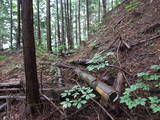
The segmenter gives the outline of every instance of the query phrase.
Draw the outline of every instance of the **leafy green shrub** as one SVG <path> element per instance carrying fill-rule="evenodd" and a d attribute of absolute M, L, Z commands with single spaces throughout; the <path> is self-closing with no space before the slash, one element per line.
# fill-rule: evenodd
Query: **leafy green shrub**
<path fill-rule="evenodd" d="M 94 31 L 99 31 L 105 29 L 107 27 L 101 23 L 98 22 L 100 21 L 96 21 L 94 25 L 93 23 L 92 27 L 91 25 L 90 28 L 89 32 L 92 33 L 97 33 Z"/>
<path fill-rule="evenodd" d="M 0 55 L 0 60 L 2 60 L 8 57 L 6 56 L 4 56 Z"/>
<path fill-rule="evenodd" d="M 90 59 L 88 63 L 91 64 L 87 66 L 87 70 L 91 71 L 97 69 L 98 70 L 107 66 L 110 64 L 107 58 L 110 56 L 114 57 L 115 58 L 114 52 L 108 52 L 104 54 L 100 53 L 96 53 L 91 60 Z M 114 58 L 113 60 L 112 58 L 112 62 L 115 62 Z"/>
<path fill-rule="evenodd" d="M 143 3 L 138 0 L 132 0 L 129 4 L 125 5 L 125 7 L 128 11 L 132 11 L 133 10 L 139 6 L 143 5 Z"/>
<path fill-rule="evenodd" d="M 139 105 L 145 106 L 149 104 L 150 106 L 149 106 L 150 108 L 154 113 L 159 112 L 160 112 L 160 101 L 159 96 L 150 96 L 150 95 L 143 97 L 142 91 L 146 92 L 150 90 L 151 89 L 157 89 L 157 87 L 160 88 L 160 84 L 159 79 L 160 81 L 160 75 L 158 74 L 152 74 L 149 71 L 147 72 L 138 73 L 137 76 L 137 77 L 141 78 L 136 81 L 138 82 L 130 86 L 130 88 L 126 88 L 124 93 L 122 97 L 120 97 L 120 103 L 124 103 L 129 107 L 127 108 L 131 109 L 138 106 Z M 149 68 L 151 69 L 155 69 L 160 70 L 160 65 L 153 65 Z M 137 97 L 137 98 L 134 99 L 133 93 L 137 91 L 139 91 L 139 93 Z M 147 102 L 148 104 L 146 104 Z"/>
<path fill-rule="evenodd" d="M 89 99 L 94 97 L 97 95 L 93 94 L 93 89 L 92 89 L 89 87 L 74 86 L 73 88 L 69 90 L 65 90 L 61 95 L 62 98 L 65 98 L 65 101 L 63 101 L 59 104 L 61 104 L 65 107 L 67 108 L 71 107 L 75 107 L 79 109 L 80 108 L 81 108 L 83 104 L 86 104 Z"/>
<path fill-rule="evenodd" d="M 54 47 L 54 51 L 59 51 L 57 52 L 62 51 L 67 48 L 66 47 L 65 45 L 60 45 L 56 47 Z"/>
<path fill-rule="evenodd" d="M 36 46 L 36 55 L 40 57 L 41 56 L 45 56 L 47 53 L 47 47 L 46 49 L 44 45 L 38 45 L 40 46 Z"/>

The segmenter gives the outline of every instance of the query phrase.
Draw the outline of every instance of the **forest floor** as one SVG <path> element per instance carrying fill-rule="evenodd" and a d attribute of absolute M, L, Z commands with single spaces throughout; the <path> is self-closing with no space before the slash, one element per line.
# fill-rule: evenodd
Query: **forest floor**
<path fill-rule="evenodd" d="M 124 75 L 125 83 L 122 91 L 129 85 L 126 83 L 132 84 L 136 82 L 135 77 L 137 73 L 148 71 L 151 65 L 157 64 L 158 66 L 160 63 L 160 0 L 138 0 L 140 1 L 139 5 L 128 8 L 132 0 L 127 0 L 113 10 L 108 13 L 101 24 L 90 31 L 90 40 L 82 43 L 81 47 L 75 53 L 64 56 L 59 58 L 54 55 L 50 55 L 46 53 L 41 53 L 44 51 L 37 50 L 37 66 L 38 76 L 40 83 L 40 87 L 47 88 L 52 88 L 59 89 L 72 86 L 78 84 L 85 85 L 85 83 L 76 75 L 72 69 L 66 68 L 60 69 L 60 75 L 56 75 L 53 73 L 57 70 L 53 66 L 54 63 L 62 63 L 86 70 L 86 66 L 78 64 L 73 64 L 73 61 L 78 61 L 83 60 L 92 59 L 95 54 L 100 54 L 102 53 L 115 52 L 116 62 L 113 64 L 119 67 L 131 75 Z M 0 82 L 21 81 L 25 81 L 23 61 L 23 50 L 19 50 L 11 54 L 5 53 L 0 53 L 7 56 L 0 61 Z M 151 110 L 147 111 L 144 108 L 138 107 L 134 109 L 130 110 L 123 104 L 118 103 L 117 108 L 113 110 L 109 107 L 106 107 L 108 112 L 113 116 L 115 120 L 160 120 L 159 114 L 153 114 Z M 78 110 L 73 108 L 67 110 L 67 118 L 65 119 L 72 120 L 109 120 L 109 119 L 104 110 L 97 104 L 90 101 L 85 106 Z M 90 72 L 88 72 L 97 78 L 97 79 L 106 83 L 112 85 L 115 78 L 120 70 L 119 69 L 104 67 L 104 68 Z M 23 101 L 15 104 L 14 102 L 11 114 L 11 120 L 19 120 L 22 115 L 21 106 L 23 105 Z M 60 116 L 58 116 L 58 113 L 52 113 L 47 111 L 51 109 L 48 105 L 45 109 L 46 114 L 43 116 L 44 120 L 60 120 Z M 112 78 L 110 83 L 105 79 L 106 75 Z M 6 115 L 6 111 L 0 113 L 0 119 Z M 17 92 L 16 96 L 17 95 L 23 95 L 23 93 Z M 9 95 L 16 95 L 14 93 L 6 93 Z M 49 93 L 47 96 L 52 97 Z M 1 93 L 2 96 L 5 93 Z M 1 103 L 5 103 L 2 100 Z M 58 79 L 61 78 L 61 81 Z"/>

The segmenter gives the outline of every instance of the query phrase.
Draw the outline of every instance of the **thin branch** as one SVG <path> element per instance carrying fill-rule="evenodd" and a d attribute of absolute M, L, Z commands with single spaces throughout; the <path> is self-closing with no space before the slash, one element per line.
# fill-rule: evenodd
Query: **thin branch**
<path fill-rule="evenodd" d="M 110 120 L 115 120 L 109 112 L 98 102 L 92 98 L 90 99 L 97 104 L 98 106 L 99 104 L 99 107 L 112 119 Z"/>

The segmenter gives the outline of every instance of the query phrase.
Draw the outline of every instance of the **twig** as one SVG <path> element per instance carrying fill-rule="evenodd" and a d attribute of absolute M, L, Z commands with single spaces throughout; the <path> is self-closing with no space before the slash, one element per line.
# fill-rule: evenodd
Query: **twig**
<path fill-rule="evenodd" d="M 89 104 L 88 104 L 75 112 L 66 117 L 61 120 L 63 120 L 67 119 L 78 113 L 89 106 L 90 106 L 90 105 L 92 102 Z"/>
<path fill-rule="evenodd" d="M 109 112 L 98 102 L 92 98 L 90 99 L 97 104 L 98 106 L 99 104 L 99 107 L 112 119 L 110 120 L 115 120 Z"/>
<path fill-rule="evenodd" d="M 156 35 L 158 36 L 155 36 L 146 40 L 143 40 L 137 43 L 131 45 L 131 48 L 136 47 L 134 46 L 141 45 L 143 43 L 154 40 L 160 37 L 160 35 Z"/>
<path fill-rule="evenodd" d="M 119 70 L 120 70 L 126 74 L 130 76 L 134 76 L 128 72 L 120 67 L 115 65 L 109 65 L 105 67 L 113 67 Z"/>
<path fill-rule="evenodd" d="M 56 110 L 58 110 L 61 114 L 61 115 L 65 116 L 64 112 L 59 108 L 61 107 L 59 107 L 49 99 L 46 95 L 42 95 L 42 97 L 44 97 L 52 106 L 56 108 Z"/>

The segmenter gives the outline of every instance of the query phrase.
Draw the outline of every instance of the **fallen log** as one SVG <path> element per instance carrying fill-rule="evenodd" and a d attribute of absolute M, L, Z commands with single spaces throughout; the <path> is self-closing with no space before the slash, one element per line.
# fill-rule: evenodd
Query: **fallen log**
<path fill-rule="evenodd" d="M 0 88 L 4 87 L 8 87 L 12 88 L 15 87 L 19 88 L 23 86 L 22 85 L 21 81 L 15 81 L 11 82 L 6 82 L 0 83 Z"/>
<path fill-rule="evenodd" d="M 111 102 L 116 102 L 118 100 L 119 96 L 118 92 L 115 90 L 110 86 L 109 86 L 106 84 L 102 82 L 98 81 L 96 88 L 95 88 L 98 93 L 102 96 L 103 99 L 104 97 L 104 100 L 109 100 Z"/>
<path fill-rule="evenodd" d="M 79 59 L 81 60 L 77 60 L 70 62 L 73 64 L 77 64 L 86 66 L 89 65 L 95 65 L 100 64 L 100 62 L 96 63 L 89 63 L 89 59 Z M 114 65 L 108 65 L 105 67 L 112 67 L 121 71 L 130 76 L 133 76 L 131 74 L 122 68 L 118 66 Z M 62 64 L 57 64 L 57 67 L 72 68 L 74 69 L 76 67 L 69 65 L 64 64 L 60 63 Z M 101 60 L 101 62 L 102 62 L 102 61 Z M 103 60 L 103 62 L 104 62 L 104 61 Z"/>
<path fill-rule="evenodd" d="M 26 98 L 26 96 L 21 96 L 15 95 L 11 96 L 5 95 L 7 96 L 0 96 L 0 100 L 9 99 L 15 100 L 19 101 L 27 99 Z M 44 100 L 44 99 L 41 95 L 41 99 Z M 51 100 L 53 100 L 53 98 L 48 98 Z"/>
<path fill-rule="evenodd" d="M 42 92 L 46 92 L 54 90 L 55 91 L 57 92 L 55 93 L 60 93 L 64 91 L 65 90 L 72 88 L 74 86 L 65 86 L 67 87 L 59 88 L 44 88 L 43 87 Z M 24 92 L 24 89 L 18 88 L 3 88 L 5 89 L 0 89 L 0 92 L 8 92 L 6 93 L 15 92 Z"/>
<path fill-rule="evenodd" d="M 157 24 L 154 24 L 145 29 L 142 33 L 142 34 L 146 34 L 154 32 L 154 31 L 159 29 L 160 27 L 160 23 L 155 23 Z"/>
<path fill-rule="evenodd" d="M 3 103 L 5 104 L 0 105 L 0 112 L 4 111 L 7 106 L 7 103 Z"/>
<path fill-rule="evenodd" d="M 19 96 L 15 95 L 17 96 L 0 96 L 0 100 L 5 99 L 12 99 L 19 100 L 23 100 L 27 97 L 23 96 Z"/>
<path fill-rule="evenodd" d="M 113 102 L 117 101 L 118 97 L 119 97 L 118 92 L 114 90 L 111 86 L 109 86 L 106 84 L 102 82 L 98 81 L 97 80 L 95 77 L 87 73 L 80 70 L 80 69 L 76 69 L 74 70 L 79 77 L 86 82 L 101 95 L 102 98 L 107 101 L 110 100 L 108 101 Z"/>
<path fill-rule="evenodd" d="M 123 75 L 120 71 L 117 75 L 117 77 L 113 84 L 113 88 L 120 94 L 122 90 L 124 80 Z"/>
<path fill-rule="evenodd" d="M 19 88 L 3 88 L 5 89 L 0 89 L 0 92 L 8 92 L 6 93 L 13 92 L 18 92 L 23 90 Z"/>
<path fill-rule="evenodd" d="M 158 38 L 160 38 L 160 35 L 155 35 L 157 36 L 154 36 L 148 39 L 144 40 L 141 41 L 131 45 L 131 48 L 136 47 L 134 46 L 140 45 L 146 42 L 152 41 Z"/>

